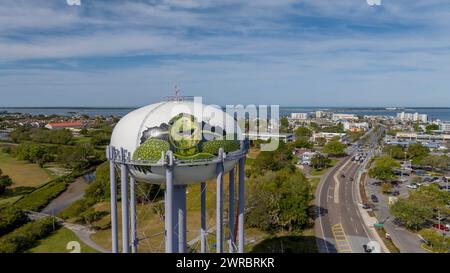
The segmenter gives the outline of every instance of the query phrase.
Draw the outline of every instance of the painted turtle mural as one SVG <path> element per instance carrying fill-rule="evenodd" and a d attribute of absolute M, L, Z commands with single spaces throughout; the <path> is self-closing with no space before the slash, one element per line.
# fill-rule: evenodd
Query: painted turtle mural
<path fill-rule="evenodd" d="M 235 135 L 228 135 L 224 129 L 218 126 L 212 126 L 204 121 L 201 123 L 192 115 L 184 113 L 180 113 L 170 119 L 168 123 L 163 123 L 156 127 L 148 128 L 142 132 L 140 139 L 140 144 L 133 154 L 133 160 L 137 161 L 142 160 L 146 160 L 155 161 L 160 159 L 162 153 L 165 153 L 169 150 L 173 150 L 175 159 L 205 159 L 217 156 L 221 147 L 228 153 L 240 149 L 240 142 Z"/>

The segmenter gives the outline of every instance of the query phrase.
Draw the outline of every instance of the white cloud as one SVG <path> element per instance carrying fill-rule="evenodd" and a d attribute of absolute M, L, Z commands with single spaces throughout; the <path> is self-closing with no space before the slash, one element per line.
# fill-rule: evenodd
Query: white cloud
<path fill-rule="evenodd" d="M 81 4 L 81 0 L 66 0 L 66 3 L 70 6 L 80 6 Z"/>

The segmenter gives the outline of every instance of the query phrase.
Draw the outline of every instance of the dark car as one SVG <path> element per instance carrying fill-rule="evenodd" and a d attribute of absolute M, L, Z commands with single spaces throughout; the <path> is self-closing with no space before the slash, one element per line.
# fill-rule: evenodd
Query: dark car
<path fill-rule="evenodd" d="M 392 194 L 394 196 L 399 196 L 400 195 L 399 191 L 393 191 Z"/>
<path fill-rule="evenodd" d="M 371 248 L 367 245 L 363 245 L 364 250 L 366 253 L 370 253 L 374 250 Z"/>
<path fill-rule="evenodd" d="M 366 210 L 371 208 L 372 207 L 368 204 L 367 203 L 363 204 L 363 209 L 367 209 Z"/>
<path fill-rule="evenodd" d="M 372 202 L 377 203 L 379 201 L 377 196 L 375 195 L 371 195 L 371 198 Z"/>

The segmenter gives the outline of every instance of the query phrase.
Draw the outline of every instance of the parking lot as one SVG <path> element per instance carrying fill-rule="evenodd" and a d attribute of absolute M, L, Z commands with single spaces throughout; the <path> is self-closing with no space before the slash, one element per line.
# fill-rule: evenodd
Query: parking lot
<path fill-rule="evenodd" d="M 389 202 L 395 202 L 395 198 L 407 198 L 410 192 L 433 183 L 437 183 L 441 187 L 446 187 L 446 181 L 441 179 L 434 179 L 435 176 L 428 175 L 424 173 L 419 172 L 420 175 L 410 174 L 403 175 L 403 181 L 398 181 L 394 183 L 390 194 L 382 194 L 382 183 L 375 179 L 367 178 L 365 182 L 365 187 L 370 206 L 379 221 L 384 227 L 388 233 L 395 234 L 394 239 L 394 243 L 402 250 L 406 252 L 423 252 L 423 250 L 420 246 L 421 242 L 421 238 L 415 234 L 405 229 L 402 224 L 396 221 L 389 211 Z M 440 224 L 445 228 L 449 223 L 448 217 L 442 216 Z M 430 228 L 439 223 L 438 219 L 434 219 L 428 223 L 429 227 Z M 450 235 L 448 231 L 439 230 L 439 232 Z M 437 226 L 435 226 L 434 229 L 438 231 Z M 376 197 L 374 201 L 372 195 Z"/>

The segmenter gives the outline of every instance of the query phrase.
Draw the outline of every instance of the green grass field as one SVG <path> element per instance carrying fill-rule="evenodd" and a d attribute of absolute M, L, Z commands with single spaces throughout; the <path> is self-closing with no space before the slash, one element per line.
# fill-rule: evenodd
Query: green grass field
<path fill-rule="evenodd" d="M 81 253 L 98 253 L 98 252 L 85 244 L 71 231 L 65 228 L 61 228 L 48 237 L 44 239 L 39 241 L 37 246 L 33 248 L 28 250 L 28 252 L 35 253 L 69 253 L 73 250 L 67 248 L 67 244 L 72 241 L 80 242 Z"/>
<path fill-rule="evenodd" d="M 7 154 L 0 151 L 0 168 L 4 174 L 10 176 L 13 181 L 11 188 L 20 187 L 37 187 L 49 181 L 51 177 L 48 172 L 41 168 L 35 164 L 28 163 L 24 161 L 19 161 Z"/>

